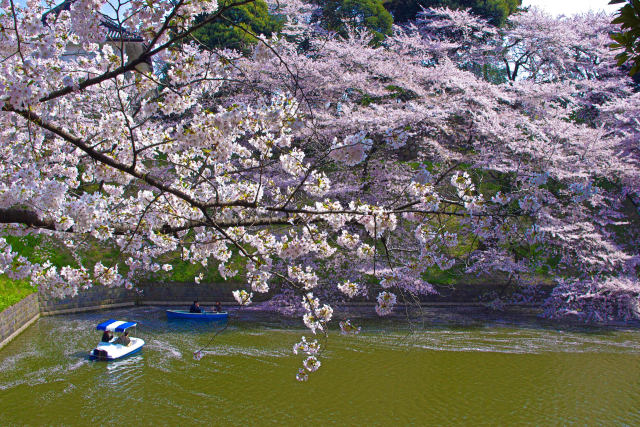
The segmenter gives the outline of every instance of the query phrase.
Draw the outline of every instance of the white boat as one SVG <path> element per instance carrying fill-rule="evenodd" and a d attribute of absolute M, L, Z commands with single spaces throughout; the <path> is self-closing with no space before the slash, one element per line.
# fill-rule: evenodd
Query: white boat
<path fill-rule="evenodd" d="M 96 347 L 96 348 L 90 351 L 90 357 L 101 360 L 115 360 L 138 352 L 141 350 L 145 343 L 141 338 L 130 337 L 130 344 L 126 346 L 116 342 L 118 338 L 114 338 L 108 342 L 100 342 Z M 128 329 L 137 325 L 135 322 L 128 322 L 111 319 L 97 325 L 97 330 L 116 332 L 124 333 Z"/>

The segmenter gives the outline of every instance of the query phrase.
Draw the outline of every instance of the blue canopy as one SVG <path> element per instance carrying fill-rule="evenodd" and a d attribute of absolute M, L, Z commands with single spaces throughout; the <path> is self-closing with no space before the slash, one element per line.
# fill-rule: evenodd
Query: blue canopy
<path fill-rule="evenodd" d="M 97 325 L 97 330 L 111 331 L 120 332 L 124 332 L 127 328 L 133 327 L 138 324 L 134 322 L 128 322 L 111 319 Z"/>

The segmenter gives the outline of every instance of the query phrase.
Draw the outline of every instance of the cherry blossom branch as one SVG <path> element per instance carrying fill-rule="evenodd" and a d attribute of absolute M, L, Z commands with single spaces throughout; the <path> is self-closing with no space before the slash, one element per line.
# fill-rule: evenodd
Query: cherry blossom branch
<path fill-rule="evenodd" d="M 124 165 L 116 161 L 112 158 L 92 148 L 82 139 L 72 135 L 63 129 L 57 126 L 44 121 L 34 112 L 16 109 L 6 103 L 1 110 L 15 113 L 21 116 L 27 120 L 58 136 L 82 150 L 92 158 L 99 162 L 128 174 L 160 190 L 173 195 L 187 202 L 196 207 L 205 209 L 209 207 L 256 207 L 256 203 L 239 200 L 225 203 L 223 202 L 207 203 L 199 202 L 189 195 L 165 184 L 158 179 L 152 177 L 147 173 L 136 172 L 135 165 Z"/>

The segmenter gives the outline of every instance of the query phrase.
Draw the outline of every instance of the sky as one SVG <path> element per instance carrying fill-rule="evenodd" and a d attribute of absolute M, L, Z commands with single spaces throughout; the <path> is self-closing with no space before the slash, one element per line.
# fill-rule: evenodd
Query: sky
<path fill-rule="evenodd" d="M 590 10 L 598 11 L 603 10 L 609 13 L 615 12 L 621 5 L 608 5 L 609 0 L 523 0 L 523 6 L 535 6 L 555 16 L 563 14 L 566 15 L 572 15 L 578 13 L 584 13 Z"/>

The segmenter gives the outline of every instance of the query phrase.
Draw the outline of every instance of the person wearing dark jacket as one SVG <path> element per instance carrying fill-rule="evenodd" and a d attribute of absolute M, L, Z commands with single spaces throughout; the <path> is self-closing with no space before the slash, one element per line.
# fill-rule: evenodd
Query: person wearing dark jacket
<path fill-rule="evenodd" d="M 199 303 L 198 301 L 194 301 L 193 305 L 191 306 L 189 311 L 192 313 L 202 313 L 202 309 L 200 308 Z"/>
<path fill-rule="evenodd" d="M 129 333 L 128 331 L 124 331 L 118 338 L 115 343 L 117 344 L 121 344 L 124 346 L 129 346 L 131 342 L 130 338 L 128 337 Z"/>
<path fill-rule="evenodd" d="M 113 337 L 113 333 L 110 331 L 105 330 L 102 336 L 101 341 L 104 342 L 110 342 Z"/>
<path fill-rule="evenodd" d="M 214 304 L 214 311 L 219 312 L 223 311 L 222 310 L 222 307 L 220 302 L 219 301 Z"/>

